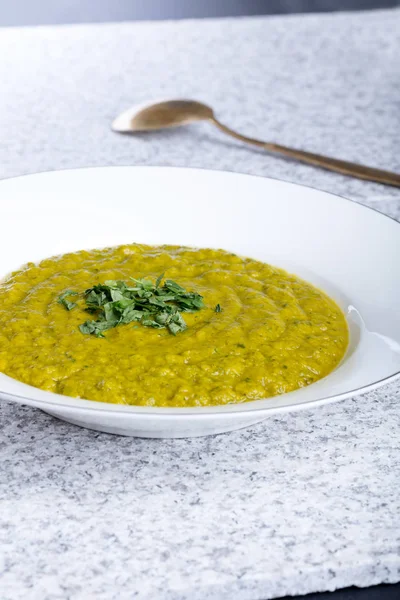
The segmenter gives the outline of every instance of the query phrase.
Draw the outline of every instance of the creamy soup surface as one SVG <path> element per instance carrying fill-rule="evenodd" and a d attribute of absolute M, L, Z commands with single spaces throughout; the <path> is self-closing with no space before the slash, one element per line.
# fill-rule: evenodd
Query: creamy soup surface
<path fill-rule="evenodd" d="M 152 246 L 133 244 L 110 248 L 72 253 L 44 260 L 39 264 L 30 263 L 0 283 L 0 371 L 16 379 L 36 387 L 60 394 L 103 402 L 162 407 L 188 407 L 236 403 L 270 397 L 306 386 L 329 374 L 340 363 L 348 344 L 348 329 L 344 315 L 336 303 L 320 290 L 295 276 L 262 262 L 223 251 L 175 246 Z M 97 318 L 85 311 L 85 290 L 109 280 L 129 282 L 133 278 L 143 278 L 154 283 L 162 273 L 186 290 L 202 295 L 204 308 L 181 313 L 188 328 L 173 335 L 169 329 L 144 326 L 140 321 L 118 325 L 104 332 L 104 337 L 81 333 L 80 325 L 89 319 Z M 78 294 L 67 298 L 76 305 L 69 311 L 59 300 L 70 289 Z"/>

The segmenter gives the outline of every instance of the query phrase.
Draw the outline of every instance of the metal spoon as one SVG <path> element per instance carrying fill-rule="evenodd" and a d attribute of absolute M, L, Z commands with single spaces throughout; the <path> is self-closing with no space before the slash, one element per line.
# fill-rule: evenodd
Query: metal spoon
<path fill-rule="evenodd" d="M 119 115 L 112 123 L 112 130 L 123 133 L 156 130 L 177 127 L 197 121 L 209 121 L 225 133 L 239 140 L 262 148 L 270 152 L 280 154 L 318 167 L 337 172 L 342 174 L 393 186 L 400 187 L 400 174 L 390 172 L 328 157 L 321 155 L 291 148 L 273 143 L 265 142 L 239 134 L 217 120 L 212 109 L 205 104 L 192 100 L 171 100 L 138 106 L 135 106 Z"/>

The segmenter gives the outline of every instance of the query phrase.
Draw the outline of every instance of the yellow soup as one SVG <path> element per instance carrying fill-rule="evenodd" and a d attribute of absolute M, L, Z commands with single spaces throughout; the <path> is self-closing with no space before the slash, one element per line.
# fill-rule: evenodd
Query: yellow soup
<path fill-rule="evenodd" d="M 264 263 L 219 250 L 171 246 L 152 246 L 133 244 L 99 250 L 77 252 L 47 259 L 37 265 L 30 263 L 0 284 L 0 370 L 16 379 L 45 390 L 70 396 L 106 402 L 152 406 L 203 406 L 242 402 L 282 394 L 310 384 L 325 376 L 336 367 L 344 355 L 348 342 L 348 331 L 344 315 L 336 304 L 323 292 L 293 275 Z M 81 334 L 79 326 L 90 317 L 79 300 L 73 310 L 68 310 L 57 301 L 66 290 L 75 290 L 81 294 L 94 285 L 110 280 L 129 281 L 131 277 L 155 280 L 162 272 L 180 285 L 203 296 L 204 308 L 192 313 L 183 313 L 188 328 L 174 336 L 166 329 L 147 327 L 138 322 L 121 325 L 104 332 L 104 338 Z"/>

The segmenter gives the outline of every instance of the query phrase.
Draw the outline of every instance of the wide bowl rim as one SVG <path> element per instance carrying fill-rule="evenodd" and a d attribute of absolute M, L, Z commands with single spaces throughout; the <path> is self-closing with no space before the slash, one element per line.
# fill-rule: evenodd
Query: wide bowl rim
<path fill-rule="evenodd" d="M 220 415 L 232 416 L 236 415 L 249 416 L 262 413 L 273 413 L 291 410 L 300 410 L 309 407 L 320 406 L 364 394 L 391 383 L 400 378 L 400 369 L 392 374 L 361 387 L 321 398 L 285 403 L 284 399 L 296 394 L 298 390 L 270 398 L 247 401 L 242 403 L 197 407 L 147 407 L 135 405 L 123 405 L 84 399 L 57 394 L 34 387 L 14 379 L 2 373 L 3 376 L 34 392 L 35 396 L 39 395 L 44 397 L 37 398 L 5 391 L 0 388 L 0 394 L 4 399 L 22 404 L 29 404 L 45 410 L 56 409 L 72 409 L 84 412 L 118 413 L 123 414 L 138 415 L 142 418 L 160 417 L 167 418 L 186 418 L 192 415 L 210 418 Z M 161 165 L 98 165 L 39 171 L 10 177 L 0 180 L 0 186 L 6 182 L 46 175 L 52 175 L 57 173 L 102 170 L 145 170 L 160 169 L 168 171 L 195 171 L 217 173 L 226 176 L 237 176 L 261 179 L 296 188 L 300 187 L 322 193 L 332 201 L 337 200 L 357 206 L 360 211 L 368 210 L 385 220 L 391 221 L 400 227 L 400 222 L 388 215 L 376 209 L 336 193 L 301 183 L 260 175 L 255 175 L 243 172 L 199 167 L 188 167 Z M 261 401 L 279 401 L 283 399 L 282 405 L 266 406 L 255 406 Z"/>

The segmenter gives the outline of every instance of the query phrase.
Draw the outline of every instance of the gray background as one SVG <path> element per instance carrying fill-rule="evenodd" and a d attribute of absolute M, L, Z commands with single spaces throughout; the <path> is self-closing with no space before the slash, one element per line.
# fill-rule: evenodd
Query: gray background
<path fill-rule="evenodd" d="M 334 11 L 339 10 L 360 10 L 398 6 L 400 0 L 0 0 L 0 25 L 25 25 L 67 23 L 121 21 L 126 20 L 159 19 L 247 15 Z"/>

